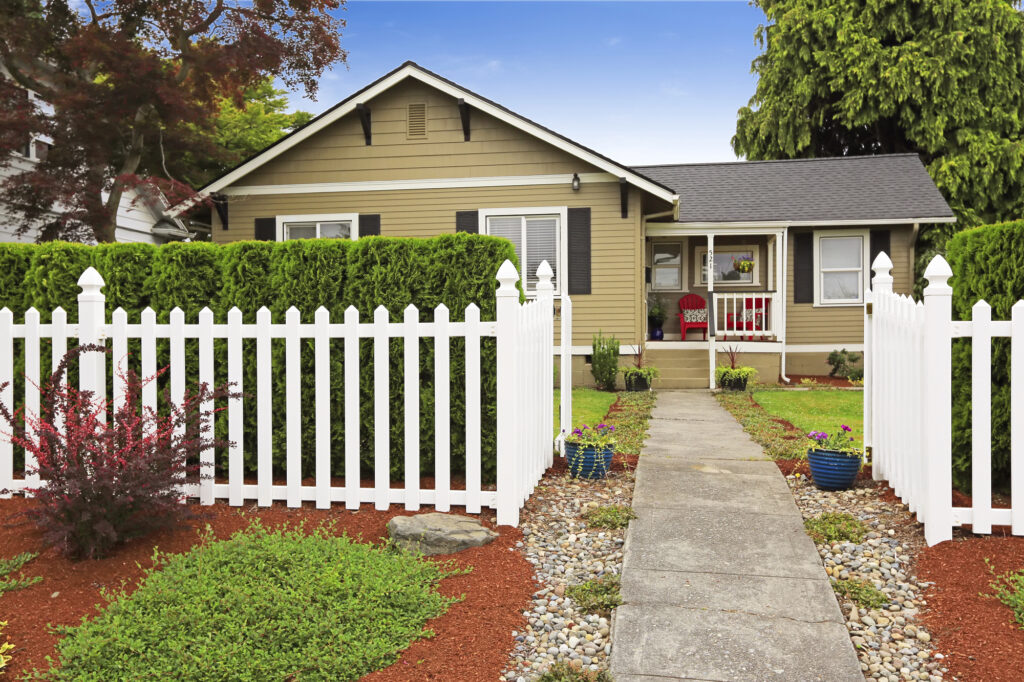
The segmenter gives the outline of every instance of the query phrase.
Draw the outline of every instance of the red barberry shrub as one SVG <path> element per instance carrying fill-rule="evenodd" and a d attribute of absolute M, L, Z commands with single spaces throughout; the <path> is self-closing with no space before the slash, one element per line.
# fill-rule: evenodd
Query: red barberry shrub
<path fill-rule="evenodd" d="M 25 513 L 43 532 L 44 541 L 73 559 L 101 558 L 124 542 L 176 524 L 190 516 L 190 506 L 183 504 L 182 484 L 199 482 L 198 453 L 208 448 L 226 447 L 228 443 L 215 437 L 201 416 L 202 404 L 235 396 L 226 385 L 212 390 L 205 384 L 187 392 L 181 404 L 173 405 L 165 393 L 162 411 L 142 407 L 141 388 L 158 376 L 141 378 L 130 369 L 125 377 L 126 398 L 107 422 L 108 403 L 90 392 L 74 389 L 66 380 L 69 366 L 84 353 L 108 351 L 101 345 L 87 345 L 70 349 L 52 376 L 41 387 L 40 414 L 36 416 L 13 413 L 0 403 L 0 416 L 10 428 L 12 442 L 34 456 L 41 486 L 29 490 L 40 503 Z"/>

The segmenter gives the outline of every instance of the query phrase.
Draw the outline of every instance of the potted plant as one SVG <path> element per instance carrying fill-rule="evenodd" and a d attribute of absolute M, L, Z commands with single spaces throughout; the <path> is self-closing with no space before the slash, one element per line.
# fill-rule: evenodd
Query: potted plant
<path fill-rule="evenodd" d="M 662 328 L 666 317 L 666 314 L 658 299 L 654 298 L 649 302 L 648 309 L 648 320 L 651 340 L 662 340 L 665 336 Z"/>
<path fill-rule="evenodd" d="M 616 443 L 614 426 L 601 423 L 594 427 L 583 424 L 565 436 L 565 452 L 570 476 L 574 478 L 599 479 L 605 477 L 610 470 Z"/>
<path fill-rule="evenodd" d="M 625 386 L 627 391 L 645 391 L 650 390 L 652 381 L 660 375 L 658 368 L 650 365 L 646 365 L 644 359 L 644 348 L 641 347 L 635 361 L 634 365 L 621 368 L 619 371 L 623 374 Z"/>
<path fill-rule="evenodd" d="M 862 452 L 853 445 L 854 441 L 851 427 L 844 424 L 833 435 L 819 430 L 810 432 L 807 437 L 814 442 L 808 450 L 807 457 L 812 478 L 816 486 L 823 490 L 844 490 L 852 486 L 860 469 L 862 461 Z"/>
<path fill-rule="evenodd" d="M 757 375 L 757 369 L 747 366 L 736 366 L 738 350 L 730 346 L 726 350 L 730 360 L 729 366 L 721 365 L 717 366 L 715 370 L 716 385 L 726 390 L 745 391 L 749 382 Z"/>
<path fill-rule="evenodd" d="M 741 273 L 749 273 L 753 271 L 754 267 L 754 261 L 751 257 L 742 256 L 732 260 L 734 270 Z"/>

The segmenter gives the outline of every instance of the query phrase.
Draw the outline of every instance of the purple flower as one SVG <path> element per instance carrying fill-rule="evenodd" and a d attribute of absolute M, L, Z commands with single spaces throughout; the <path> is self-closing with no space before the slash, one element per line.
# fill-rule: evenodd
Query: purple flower
<path fill-rule="evenodd" d="M 844 424 L 845 425 L 841 425 L 841 429 L 846 432 L 851 432 L 852 430 L 850 427 Z"/>

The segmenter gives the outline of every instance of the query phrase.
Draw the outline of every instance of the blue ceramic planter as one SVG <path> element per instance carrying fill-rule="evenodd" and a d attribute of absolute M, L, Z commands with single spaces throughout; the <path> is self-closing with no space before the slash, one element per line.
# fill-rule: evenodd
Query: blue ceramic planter
<path fill-rule="evenodd" d="M 573 443 L 565 443 L 567 464 L 571 478 L 600 479 L 605 477 L 611 468 L 614 450 L 611 446 L 600 450 L 592 446 L 583 446 Z"/>
<path fill-rule="evenodd" d="M 848 489 L 855 481 L 860 469 L 861 460 L 858 455 L 851 455 L 837 451 L 817 449 L 809 449 L 807 454 L 811 475 L 814 483 L 819 489 L 832 491 Z"/>

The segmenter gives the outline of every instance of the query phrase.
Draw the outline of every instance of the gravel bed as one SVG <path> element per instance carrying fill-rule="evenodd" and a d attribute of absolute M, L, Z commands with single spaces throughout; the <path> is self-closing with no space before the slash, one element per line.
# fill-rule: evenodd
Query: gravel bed
<path fill-rule="evenodd" d="M 533 566 L 541 589 L 534 594 L 533 608 L 523 614 L 529 620 L 525 630 L 514 632 L 516 644 L 504 679 L 520 682 L 536 679 L 555 662 L 564 661 L 577 668 L 595 671 L 606 669 L 611 648 L 609 619 L 593 613 L 580 612 L 564 594 L 566 586 L 582 583 L 606 575 L 620 573 L 625 529 L 590 529 L 580 517 L 588 508 L 613 504 L 630 505 L 633 488 L 633 473 L 613 472 L 604 480 L 592 481 L 570 479 L 566 474 L 547 474 L 521 514 L 521 526 L 524 538 L 518 546 Z"/>
<path fill-rule="evenodd" d="M 924 546 L 922 528 L 902 503 L 883 498 L 885 488 L 869 482 L 859 482 L 853 490 L 834 492 L 818 491 L 804 476 L 786 477 L 804 519 L 816 517 L 825 512 L 846 512 L 861 520 L 871 530 L 860 545 L 849 542 L 817 545 L 826 571 L 833 581 L 851 579 L 871 584 L 888 598 L 889 603 L 878 609 L 865 609 L 842 597 L 840 604 L 852 642 L 855 646 L 866 680 L 941 680 L 947 671 L 943 664 L 943 655 L 930 648 L 931 635 L 918 621 L 917 616 L 927 603 L 922 594 L 931 583 L 918 581 L 914 573 L 914 559 L 917 551 Z"/>

